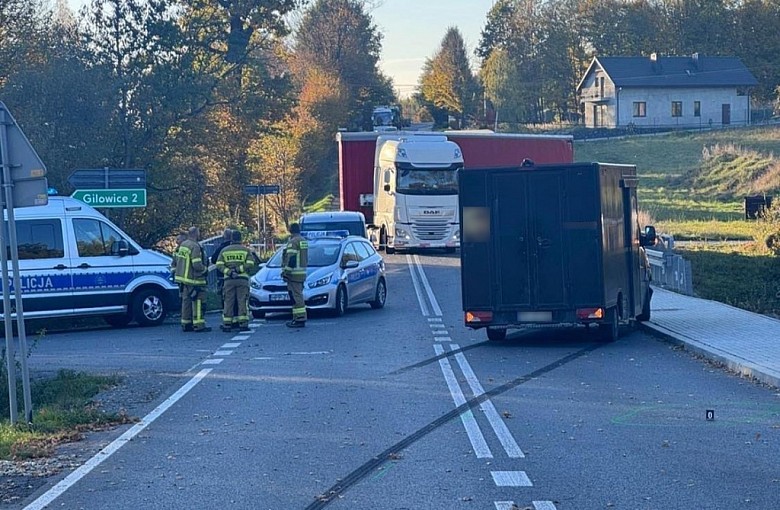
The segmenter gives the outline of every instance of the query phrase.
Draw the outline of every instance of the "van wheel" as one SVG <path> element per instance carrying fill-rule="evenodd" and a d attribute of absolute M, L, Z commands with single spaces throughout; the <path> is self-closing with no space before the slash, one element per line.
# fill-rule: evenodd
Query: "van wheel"
<path fill-rule="evenodd" d="M 113 315 L 105 316 L 104 319 L 106 323 L 115 328 L 123 328 L 129 325 L 132 320 L 132 316 L 129 314 L 122 314 L 120 315 Z"/>
<path fill-rule="evenodd" d="M 386 284 L 384 279 L 380 279 L 377 285 L 375 293 L 375 299 L 369 303 L 372 309 L 380 309 L 384 307 L 386 300 L 386 291 L 387 293 Z"/>
<path fill-rule="evenodd" d="M 647 290 L 643 304 L 642 311 L 639 315 L 636 316 L 636 320 L 639 322 L 645 322 L 650 320 L 651 316 L 651 304 L 652 290 L 648 285 L 648 290 Z"/>
<path fill-rule="evenodd" d="M 167 311 L 163 294 L 161 289 L 153 289 L 149 288 L 140 291 L 135 294 L 132 305 L 132 308 L 135 319 L 140 326 L 153 326 L 162 324 L 167 314 Z"/>
<path fill-rule="evenodd" d="M 486 331 L 487 331 L 487 336 L 490 341 L 502 341 L 506 339 L 507 333 L 507 329 L 501 328 L 496 328 L 488 327 Z"/>

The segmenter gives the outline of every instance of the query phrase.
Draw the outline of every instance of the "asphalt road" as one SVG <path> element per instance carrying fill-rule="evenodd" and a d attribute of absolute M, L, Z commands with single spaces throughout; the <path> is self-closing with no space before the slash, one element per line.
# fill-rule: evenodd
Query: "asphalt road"
<path fill-rule="evenodd" d="M 100 436 L 107 450 L 67 478 L 53 479 L 19 508 L 116 509 L 134 508 L 339 509 L 512 509 L 666 509 L 777 508 L 780 474 L 780 393 L 741 379 L 639 331 L 629 331 L 615 344 L 602 344 L 585 329 L 537 329 L 514 333 L 505 342 L 489 343 L 484 333 L 463 328 L 457 256 L 401 254 L 388 257 L 388 300 L 385 309 L 355 308 L 342 318 L 316 317 L 302 330 L 288 330 L 282 317 L 255 322 L 252 334 L 183 334 L 171 326 L 51 334 L 37 340 L 29 365 L 35 374 L 62 368 L 124 374 L 130 379 L 155 375 L 156 391 L 150 396 L 132 395 L 132 411 L 147 418 L 132 428 L 124 427 Z M 707 421 L 706 411 L 714 411 L 715 420 Z"/>

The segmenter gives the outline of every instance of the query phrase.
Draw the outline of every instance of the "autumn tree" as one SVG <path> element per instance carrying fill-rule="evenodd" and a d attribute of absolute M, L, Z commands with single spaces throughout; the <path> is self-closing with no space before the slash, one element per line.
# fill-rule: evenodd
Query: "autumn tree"
<path fill-rule="evenodd" d="M 466 126 L 466 116 L 475 113 L 479 96 L 479 85 L 471 70 L 464 41 L 460 31 L 454 27 L 450 27 L 444 37 L 439 49 L 434 56 L 426 60 L 419 84 L 420 91 L 424 99 L 434 106 L 442 109 L 458 119 L 461 127 Z"/>

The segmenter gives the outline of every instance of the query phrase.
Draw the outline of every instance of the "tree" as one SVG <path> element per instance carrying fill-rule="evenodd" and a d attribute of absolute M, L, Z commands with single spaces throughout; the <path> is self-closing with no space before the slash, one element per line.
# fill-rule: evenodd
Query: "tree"
<path fill-rule="evenodd" d="M 420 92 L 426 101 L 458 118 L 460 127 L 466 126 L 466 116 L 475 112 L 478 100 L 479 86 L 470 68 L 464 41 L 458 29 L 450 26 L 442 41 L 440 48 L 433 57 L 426 60 L 420 80 L 419 85 Z"/>

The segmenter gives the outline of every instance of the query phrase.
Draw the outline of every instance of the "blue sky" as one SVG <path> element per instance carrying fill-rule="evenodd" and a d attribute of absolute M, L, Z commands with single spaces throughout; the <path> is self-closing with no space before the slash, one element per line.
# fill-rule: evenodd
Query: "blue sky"
<path fill-rule="evenodd" d="M 388 75 L 393 78 L 396 88 L 400 94 L 406 96 L 414 91 L 424 61 L 436 52 L 448 27 L 455 26 L 459 28 L 467 45 L 470 57 L 476 65 L 473 50 L 479 42 L 480 34 L 485 22 L 486 15 L 495 0 L 382 0 L 379 6 L 371 13 L 377 26 L 384 35 L 381 68 Z M 88 0 L 67 0 L 75 11 Z"/>

